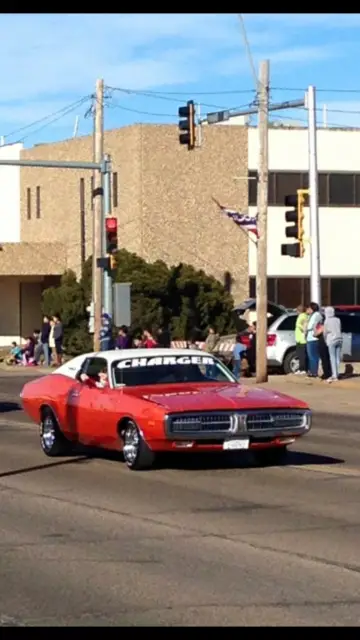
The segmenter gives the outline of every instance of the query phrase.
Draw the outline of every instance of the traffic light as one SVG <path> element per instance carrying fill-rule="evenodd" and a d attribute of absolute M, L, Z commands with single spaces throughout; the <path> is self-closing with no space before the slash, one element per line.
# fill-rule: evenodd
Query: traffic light
<path fill-rule="evenodd" d="M 309 190 L 297 189 L 297 195 L 290 195 L 285 197 L 284 204 L 293 208 L 285 212 L 285 222 L 291 224 L 285 227 L 285 234 L 287 238 L 293 238 L 297 240 L 297 242 L 284 244 L 281 245 L 281 255 L 297 258 L 302 258 L 304 255 L 304 213 L 305 195 L 307 195 Z"/>
<path fill-rule="evenodd" d="M 111 254 L 109 259 L 110 261 L 110 270 L 112 271 L 116 270 L 117 266 L 117 262 L 116 257 L 114 254 Z"/>
<path fill-rule="evenodd" d="M 118 250 L 118 246 L 117 223 L 117 217 L 106 217 L 105 220 L 106 245 L 106 254 L 111 255 Z"/>
<path fill-rule="evenodd" d="M 187 145 L 189 150 L 195 149 L 196 134 L 195 113 L 195 107 L 194 103 L 191 99 L 190 101 L 188 101 L 186 106 L 179 107 L 178 111 L 179 119 L 179 141 L 181 145 Z"/>

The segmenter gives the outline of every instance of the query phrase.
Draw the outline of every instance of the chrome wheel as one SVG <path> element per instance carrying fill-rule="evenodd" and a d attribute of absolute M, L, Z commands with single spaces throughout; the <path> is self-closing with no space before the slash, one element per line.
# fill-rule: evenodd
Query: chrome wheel
<path fill-rule="evenodd" d="M 63 435 L 54 415 L 50 408 L 46 408 L 42 414 L 42 419 L 40 429 L 40 438 L 42 450 L 47 456 L 51 457 L 64 455 L 70 451 L 70 444 Z"/>
<path fill-rule="evenodd" d="M 290 362 L 290 367 L 291 371 L 293 374 L 297 372 L 299 369 L 299 360 L 295 355 Z"/>
<path fill-rule="evenodd" d="M 155 460 L 155 454 L 149 447 L 143 437 L 142 433 L 137 426 L 132 420 L 129 420 L 121 434 L 123 445 L 122 449 L 125 462 L 131 470 L 143 470 L 151 468 Z"/>
<path fill-rule="evenodd" d="M 53 418 L 49 415 L 44 418 L 42 425 L 41 434 L 41 441 L 42 447 L 46 452 L 51 450 L 55 443 L 56 439 L 56 433 Z"/>
<path fill-rule="evenodd" d="M 132 466 L 135 462 L 139 454 L 140 442 L 140 436 L 139 432 L 137 428 L 134 424 L 129 424 L 126 428 L 124 434 L 124 440 L 123 453 L 125 460 L 128 464 Z"/>

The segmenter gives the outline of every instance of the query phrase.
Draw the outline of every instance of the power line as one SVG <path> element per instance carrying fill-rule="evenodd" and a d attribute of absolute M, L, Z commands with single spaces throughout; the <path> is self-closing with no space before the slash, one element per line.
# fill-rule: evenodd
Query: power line
<path fill-rule="evenodd" d="M 28 138 L 40 132 L 52 124 L 53 124 L 72 112 L 74 111 L 88 101 L 92 96 L 88 96 L 83 98 L 75 104 L 67 108 L 67 110 L 63 110 L 61 114 L 45 123 L 45 124 L 24 136 L 21 139 L 17 140 L 17 143 L 24 142 Z"/>
<path fill-rule="evenodd" d="M 300 118 L 288 116 L 281 116 L 281 118 L 279 117 L 275 120 L 270 121 L 273 123 L 276 122 L 282 123 L 282 120 L 290 120 L 294 122 L 303 123 L 306 125 L 308 124 L 308 120 L 300 117 Z M 324 128 L 329 128 L 332 127 L 342 129 L 356 129 L 356 130 L 360 129 L 360 125 L 359 127 L 353 126 L 351 126 L 344 124 L 328 122 L 327 127 Z M 319 129 L 323 129 L 324 127 L 318 127 Z M 286 127 L 286 123 L 284 123 L 285 125 Z M 304 129 L 306 128 L 305 126 Z"/>
<path fill-rule="evenodd" d="M 238 17 L 240 21 L 241 29 L 245 47 L 246 53 L 250 67 L 254 82 L 257 93 L 258 92 L 259 86 L 257 75 L 251 50 L 249 42 L 247 35 L 245 24 L 242 13 L 238 13 Z"/>
<path fill-rule="evenodd" d="M 107 86 L 106 88 L 111 91 L 115 91 L 129 95 L 144 97 L 168 101 L 177 103 L 180 98 L 172 97 L 166 93 L 158 92 L 154 92 L 138 90 L 133 90 L 125 88 L 117 87 L 113 87 Z M 212 109 L 221 110 L 225 110 L 229 108 L 222 105 L 207 103 L 201 101 L 201 105 L 208 108 Z M 194 97 L 200 95 L 207 95 L 194 92 L 190 92 Z M 172 94 L 174 97 L 175 95 L 182 96 L 184 95 L 189 96 L 190 91 L 186 94 Z M 254 90 L 252 90 L 251 93 L 255 94 Z"/>
<path fill-rule="evenodd" d="M 86 100 L 92 96 L 86 96 L 69 105 L 66 106 L 61 109 L 54 112 L 48 115 L 36 120 L 29 124 L 17 129 L 12 131 L 9 133 L 4 135 L 4 138 L 8 138 L 19 133 L 48 120 L 53 117 L 66 111 L 71 108 L 71 109 L 75 108 L 80 105 Z"/>
<path fill-rule="evenodd" d="M 317 92 L 328 93 L 349 93 L 358 94 L 360 93 L 360 89 L 355 89 L 333 88 L 319 88 L 315 87 Z M 272 87 L 272 90 L 277 91 L 291 91 L 298 92 L 305 91 L 307 90 L 303 88 L 285 87 Z"/>

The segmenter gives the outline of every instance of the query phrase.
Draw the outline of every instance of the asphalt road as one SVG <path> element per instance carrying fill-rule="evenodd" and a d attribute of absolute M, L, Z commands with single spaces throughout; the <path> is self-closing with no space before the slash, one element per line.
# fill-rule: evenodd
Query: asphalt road
<path fill-rule="evenodd" d="M 159 469 L 140 474 L 128 471 L 120 460 L 109 457 L 95 458 L 80 456 L 53 461 L 41 454 L 36 426 L 32 426 L 15 404 L 23 380 L 2 374 L 0 382 L 0 626 L 18 625 L 31 626 L 98 626 L 257 625 L 274 626 L 317 625 L 336 626 L 360 625 L 360 521 L 359 498 L 360 464 L 360 425 L 355 417 L 322 414 L 315 418 L 312 432 L 298 444 L 286 467 L 260 469 L 251 466 L 251 460 L 184 456 L 167 459 Z"/>

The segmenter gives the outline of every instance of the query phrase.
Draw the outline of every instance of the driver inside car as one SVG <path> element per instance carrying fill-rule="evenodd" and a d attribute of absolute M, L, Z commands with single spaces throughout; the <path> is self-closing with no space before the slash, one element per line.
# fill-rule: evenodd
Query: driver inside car
<path fill-rule="evenodd" d="M 90 386 L 93 386 L 100 389 L 105 388 L 109 386 L 108 374 L 106 368 L 105 368 L 99 372 L 98 376 L 98 380 L 95 380 L 87 375 L 88 374 L 83 373 L 80 375 L 80 379 L 82 382 L 86 382 L 88 385 L 90 382 Z"/>

